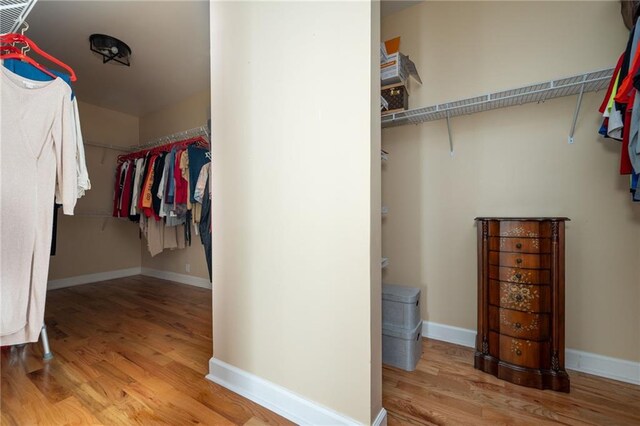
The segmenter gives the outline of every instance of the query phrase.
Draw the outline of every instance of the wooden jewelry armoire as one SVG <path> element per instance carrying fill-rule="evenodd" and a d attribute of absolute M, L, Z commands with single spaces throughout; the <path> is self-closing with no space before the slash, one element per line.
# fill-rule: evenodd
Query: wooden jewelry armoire
<path fill-rule="evenodd" d="M 564 366 L 565 334 L 565 222 L 570 219 L 560 217 L 528 218 L 502 218 L 476 217 L 478 237 L 478 323 L 474 367 L 516 384 L 542 389 L 569 392 L 570 382 Z"/>

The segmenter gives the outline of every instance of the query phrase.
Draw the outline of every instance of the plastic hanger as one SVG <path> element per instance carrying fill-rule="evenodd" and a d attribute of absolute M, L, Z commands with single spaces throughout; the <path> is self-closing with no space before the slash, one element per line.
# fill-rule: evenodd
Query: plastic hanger
<path fill-rule="evenodd" d="M 0 54 L 0 59 L 18 59 L 28 63 L 32 65 L 46 74 L 50 76 L 54 79 L 58 77 L 50 71 L 45 67 L 35 61 L 31 58 L 21 53 L 11 53 L 5 54 Z"/>
<path fill-rule="evenodd" d="M 21 50 L 11 45 L 4 45 L 0 46 L 0 53 L 4 54 L 5 53 L 21 53 Z"/>
<path fill-rule="evenodd" d="M 39 48 L 33 41 L 23 34 L 11 33 L 0 35 L 0 42 L 5 44 L 20 43 L 26 44 L 31 49 L 38 53 L 40 55 L 69 72 L 71 81 L 73 82 L 77 81 L 77 76 L 71 67 Z M 56 76 L 44 67 L 31 58 L 21 53 L 12 53 L 4 54 L 4 53 L 0 55 L 0 59 L 19 59 L 29 63 L 54 78 L 56 78 Z"/>

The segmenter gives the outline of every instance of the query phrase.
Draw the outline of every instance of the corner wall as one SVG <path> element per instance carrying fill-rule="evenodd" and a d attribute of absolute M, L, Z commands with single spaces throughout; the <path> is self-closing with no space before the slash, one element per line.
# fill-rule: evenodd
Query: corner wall
<path fill-rule="evenodd" d="M 474 216 L 569 216 L 566 233 L 566 348 L 640 362 L 640 309 L 640 275 L 637 268 L 640 249 L 640 205 L 630 202 L 627 178 L 618 175 L 620 143 L 597 136 L 600 120 L 597 110 L 604 93 L 585 94 L 573 145 L 566 143 L 576 102 L 575 96 L 455 118 L 451 120 L 455 157 L 450 157 L 445 120 L 383 130 L 383 146 L 390 154 L 390 159 L 383 167 L 383 201 L 390 211 L 383 221 L 383 254 L 391 260 L 383 275 L 383 281 L 422 287 L 422 318 L 431 322 L 470 329 L 476 329 L 476 238 Z M 411 88 L 410 107 L 420 107 L 614 66 L 619 54 L 624 50 L 628 34 L 621 21 L 619 2 L 426 2 L 385 18 L 382 24 L 383 39 L 402 36 L 401 50 L 415 61 L 425 85 Z"/>
<path fill-rule="evenodd" d="M 141 143 L 178 132 L 201 126 L 206 125 L 210 115 L 210 91 L 206 90 L 188 97 L 180 102 L 163 109 L 150 113 L 140 118 L 140 125 L 139 138 Z M 154 257 L 150 256 L 146 241 L 143 237 L 140 249 L 141 253 L 142 268 L 149 268 L 161 271 L 180 274 L 209 280 L 208 272 L 204 250 L 198 235 L 192 232 L 192 245 L 184 249 L 174 250 L 166 250 Z M 190 271 L 186 271 L 189 264 Z"/>
<path fill-rule="evenodd" d="M 83 216 L 90 212 L 111 215 L 116 158 L 122 152 L 89 146 L 85 146 L 86 160 L 92 187 L 77 203 L 74 216 L 65 216 L 60 208 L 58 215 L 57 242 L 56 255 L 50 258 L 49 280 L 60 279 L 140 267 L 140 241 L 138 237 L 137 224 L 124 220 L 108 218 Z M 81 125 L 85 142 L 90 142 L 127 147 L 138 143 L 139 121 L 137 117 L 85 103 L 79 101 L 79 109 Z"/>
<path fill-rule="evenodd" d="M 370 264 L 371 272 L 370 293 L 371 313 L 370 317 L 371 341 L 371 419 L 376 419 L 379 415 L 387 416 L 382 406 L 382 276 L 380 259 L 382 258 L 381 210 L 382 204 L 381 195 L 381 145 L 380 102 L 378 93 L 380 92 L 380 71 L 379 60 L 380 38 L 380 1 L 371 1 L 371 87 L 370 91 L 371 113 L 371 147 L 370 156 L 371 178 L 371 200 L 370 204 L 371 230 L 371 241 Z"/>
<path fill-rule="evenodd" d="M 266 399 L 287 395 L 285 400 L 329 415 L 334 421 L 314 422 L 303 416 L 307 424 L 372 423 L 371 336 L 372 170 L 372 130 L 371 105 L 371 4 L 367 2 L 215 2 L 211 3 L 213 122 L 213 154 L 215 161 L 213 184 L 214 357 L 209 378 L 229 386 L 221 370 L 236 378 L 236 390 L 268 407 L 264 393 L 256 397 L 255 390 L 266 387 L 271 390 Z M 269 407 L 291 418 L 301 419 L 285 409 L 281 398 Z"/>

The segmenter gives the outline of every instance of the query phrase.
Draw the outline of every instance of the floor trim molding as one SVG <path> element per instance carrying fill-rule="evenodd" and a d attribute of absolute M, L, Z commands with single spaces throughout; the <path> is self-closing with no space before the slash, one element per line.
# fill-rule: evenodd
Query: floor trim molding
<path fill-rule="evenodd" d="M 209 373 L 206 378 L 278 414 L 299 425 L 359 425 L 360 423 L 352 419 L 300 396 L 287 389 L 222 361 L 213 357 L 209 362 Z"/>
<path fill-rule="evenodd" d="M 76 276 L 53 280 L 49 280 L 47 284 L 47 290 L 52 290 L 97 282 L 104 281 L 138 275 L 141 275 L 141 267 L 134 267 L 132 268 L 122 269 L 96 273 Z"/>
<path fill-rule="evenodd" d="M 70 277 L 48 281 L 47 286 L 47 290 L 52 290 L 69 287 L 110 280 L 138 275 L 144 275 L 176 282 L 203 288 L 211 289 L 212 285 L 208 279 L 199 277 L 143 267 L 134 267 L 132 268 L 122 269 Z"/>
<path fill-rule="evenodd" d="M 382 407 L 376 418 L 372 424 L 372 426 L 387 426 L 387 411 L 383 408 Z"/>
<path fill-rule="evenodd" d="M 141 274 L 144 275 L 167 280 L 174 281 L 180 283 L 194 286 L 209 289 L 213 288 L 212 287 L 211 283 L 208 279 L 195 276 L 166 271 L 151 268 L 141 267 Z"/>
<path fill-rule="evenodd" d="M 572 349 L 566 349 L 565 354 L 565 364 L 566 368 L 598 376 L 633 384 L 640 385 L 640 362 L 635 362 Z"/>
<path fill-rule="evenodd" d="M 476 331 L 462 328 L 428 321 L 423 321 L 422 334 L 423 337 L 434 339 L 469 347 L 475 347 L 475 343 Z"/>
<path fill-rule="evenodd" d="M 572 349 L 566 349 L 565 354 L 565 367 L 568 369 L 633 384 L 640 385 L 640 362 L 635 362 Z M 475 343 L 476 331 L 427 321 L 423 321 L 422 336 L 468 347 L 475 347 Z"/>

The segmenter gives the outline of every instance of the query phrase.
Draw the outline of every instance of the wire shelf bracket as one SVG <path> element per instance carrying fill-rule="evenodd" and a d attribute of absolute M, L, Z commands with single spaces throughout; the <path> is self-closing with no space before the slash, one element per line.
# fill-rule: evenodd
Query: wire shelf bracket
<path fill-rule="evenodd" d="M 0 0 L 0 34 L 14 33 L 17 32 L 34 6 L 37 0 Z"/>
<path fill-rule="evenodd" d="M 453 157 L 454 153 L 452 136 L 450 122 L 450 114 L 448 111 L 446 117 L 446 122 L 447 126 L 449 143 L 450 151 L 450 156 Z"/>
<path fill-rule="evenodd" d="M 446 103 L 419 108 L 383 115 L 381 119 L 382 128 L 394 127 L 409 124 L 418 124 L 443 119 L 447 119 L 447 129 L 449 134 L 450 154 L 453 155 L 453 140 L 450 119 L 457 116 L 473 114 L 486 111 L 531 103 L 542 103 L 549 99 L 575 95 L 578 95 L 577 103 L 568 139 L 570 144 L 574 143 L 574 134 L 584 93 L 606 89 L 613 73 L 613 69 L 609 68 L 545 82 Z"/>
<path fill-rule="evenodd" d="M 583 78 L 583 83 L 581 86 L 579 94 L 577 100 L 576 108 L 574 114 L 571 128 L 568 139 L 569 144 L 574 144 L 574 136 L 577 120 L 578 118 L 584 92 L 586 78 L 588 78 L 586 74 Z"/>

